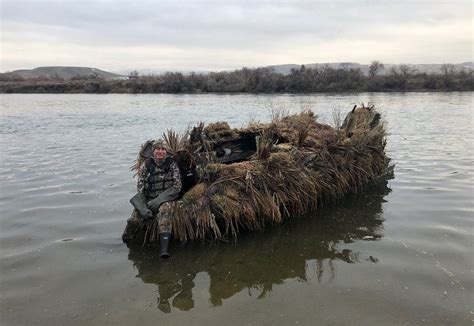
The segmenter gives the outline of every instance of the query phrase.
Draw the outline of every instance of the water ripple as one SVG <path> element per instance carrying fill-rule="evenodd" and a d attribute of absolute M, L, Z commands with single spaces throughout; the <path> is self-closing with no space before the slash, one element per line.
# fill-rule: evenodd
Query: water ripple
<path fill-rule="evenodd" d="M 110 323 L 116 316 L 118 324 L 139 316 L 146 322 L 191 323 L 209 314 L 209 305 L 215 315 L 231 316 L 242 323 L 250 322 L 241 312 L 247 310 L 249 317 L 266 310 L 295 315 L 300 321 L 327 323 L 331 318 L 357 324 L 379 324 L 381 320 L 394 324 L 462 324 L 470 318 L 473 281 L 472 241 L 474 161 L 474 146 L 471 135 L 473 111 L 471 93 L 367 93 L 363 94 L 273 95 L 142 95 L 0 95 L 0 135 L 2 143 L 0 166 L 0 249 L 0 262 L 2 274 L 0 312 L 12 324 L 55 323 L 70 324 Z M 321 210 L 316 219 L 293 223 L 241 239 L 236 243 L 211 246 L 201 244 L 173 247 L 174 256 L 167 264 L 159 262 L 153 249 L 128 249 L 121 244 L 120 235 L 131 210 L 128 200 L 133 195 L 135 182 L 129 169 L 143 140 L 159 137 L 169 127 L 184 131 L 189 122 L 226 120 L 234 127 L 241 127 L 251 120 L 270 121 L 269 107 L 279 107 L 295 113 L 308 106 L 314 109 L 322 122 L 331 123 L 334 107 L 344 112 L 359 102 L 375 102 L 389 125 L 387 152 L 396 165 L 395 178 L 380 192 L 362 194 L 354 200 Z M 166 289 L 170 290 L 169 305 L 171 314 L 162 314 L 158 304 L 166 295 Z"/>

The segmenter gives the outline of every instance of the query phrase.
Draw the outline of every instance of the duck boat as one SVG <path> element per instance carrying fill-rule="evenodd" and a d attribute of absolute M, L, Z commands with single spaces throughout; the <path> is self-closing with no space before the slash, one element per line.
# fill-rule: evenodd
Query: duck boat
<path fill-rule="evenodd" d="M 311 216 L 317 216 L 317 210 L 321 205 L 335 202 L 348 193 L 361 191 L 366 187 L 385 179 L 393 170 L 385 151 L 386 141 L 386 129 L 380 115 L 373 106 L 353 106 L 344 119 L 334 112 L 334 127 L 318 122 L 317 116 L 310 109 L 291 115 L 275 114 L 269 123 L 251 122 L 246 128 L 230 128 L 227 122 L 200 123 L 187 132 L 179 134 L 171 130 L 164 134 L 163 138 L 181 172 L 183 188 L 179 199 L 173 202 L 172 238 L 182 242 L 193 240 L 221 240 L 236 237 L 240 233 L 260 230 L 281 223 L 286 220 L 299 218 L 311 211 Z M 158 224 L 155 217 L 141 220 L 138 226 L 126 225 L 125 232 L 132 243 L 155 245 L 158 241 Z M 149 140 L 142 145 L 132 170 L 136 170 L 152 153 L 153 140 Z"/>

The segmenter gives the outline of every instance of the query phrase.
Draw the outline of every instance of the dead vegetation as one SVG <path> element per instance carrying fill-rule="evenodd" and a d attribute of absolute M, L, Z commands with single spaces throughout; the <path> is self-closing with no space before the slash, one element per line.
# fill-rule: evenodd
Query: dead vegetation
<path fill-rule="evenodd" d="M 235 140 L 244 135 L 254 134 L 256 149 L 251 157 L 244 161 L 228 164 L 217 163 L 209 160 L 201 164 L 200 182 L 186 193 L 176 204 L 173 222 L 173 237 L 183 242 L 198 239 L 223 239 L 234 236 L 245 230 L 259 230 L 287 219 L 299 217 L 309 210 L 315 210 L 320 204 L 334 201 L 350 191 L 354 192 L 379 179 L 388 170 L 389 160 L 385 154 L 386 136 L 384 126 L 373 106 L 362 106 L 353 108 L 342 124 L 339 115 L 334 117 L 336 128 L 317 122 L 317 118 L 312 111 L 307 110 L 295 115 L 280 116 L 269 124 L 254 123 L 243 129 L 231 129 L 224 121 L 206 126 L 200 124 L 188 135 L 179 137 L 170 131 L 164 139 L 174 148 L 187 148 L 196 155 L 212 151 L 217 143 L 223 140 Z M 146 236 L 140 240 L 152 244 L 156 239 L 156 223 L 149 221 L 145 227 Z"/>

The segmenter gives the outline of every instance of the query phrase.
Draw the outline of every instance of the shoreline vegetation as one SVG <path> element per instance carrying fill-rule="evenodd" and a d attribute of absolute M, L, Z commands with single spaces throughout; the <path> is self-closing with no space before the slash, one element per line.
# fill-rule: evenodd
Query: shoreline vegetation
<path fill-rule="evenodd" d="M 443 65 L 438 73 L 421 73 L 405 64 L 391 69 L 384 75 L 379 75 L 380 70 L 384 68 L 382 63 L 375 61 L 370 65 L 368 75 L 363 74 L 360 69 L 334 68 L 327 66 L 319 68 L 307 68 L 303 65 L 298 69 L 292 69 L 289 74 L 278 73 L 269 68 L 258 68 L 254 69 L 244 68 L 233 71 L 202 73 L 192 73 L 170 72 L 158 75 L 141 75 L 135 71 L 131 72 L 127 77 L 113 78 L 103 78 L 96 75 L 86 76 L 77 76 L 67 79 L 57 76 L 26 78 L 13 73 L 0 73 L 0 93 L 81 93 L 96 94 L 119 93 L 131 94 L 152 93 L 190 94 L 201 93 L 305 93 L 332 92 L 365 92 L 416 91 L 474 91 L 474 86 L 472 69 L 467 70 L 463 69 L 459 70 L 450 64 Z"/>

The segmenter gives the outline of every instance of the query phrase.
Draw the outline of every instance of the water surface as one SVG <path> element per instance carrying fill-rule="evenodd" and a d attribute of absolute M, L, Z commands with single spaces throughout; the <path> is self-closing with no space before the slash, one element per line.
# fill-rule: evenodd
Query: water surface
<path fill-rule="evenodd" d="M 472 93 L 366 93 L 337 95 L 40 95 L 1 95 L 0 139 L 1 143 L 0 187 L 0 318 L 4 325 L 111 325 L 132 323 L 177 325 L 224 324 L 232 325 L 353 324 L 378 325 L 469 325 L 474 318 L 473 273 L 473 190 Z M 157 137 L 168 128 L 183 130 L 190 123 L 226 120 L 233 127 L 240 127 L 252 120 L 269 121 L 272 109 L 298 112 L 304 108 L 312 108 L 323 122 L 331 123 L 334 108 L 344 113 L 362 101 L 375 103 L 387 123 L 389 133 L 387 151 L 396 166 L 394 179 L 317 211 L 300 220 L 224 243 L 173 244 L 173 257 L 165 262 L 159 260 L 156 250 L 145 248 L 127 248 L 119 238 L 132 209 L 128 201 L 133 194 L 135 182 L 129 169 L 143 140 Z"/>

